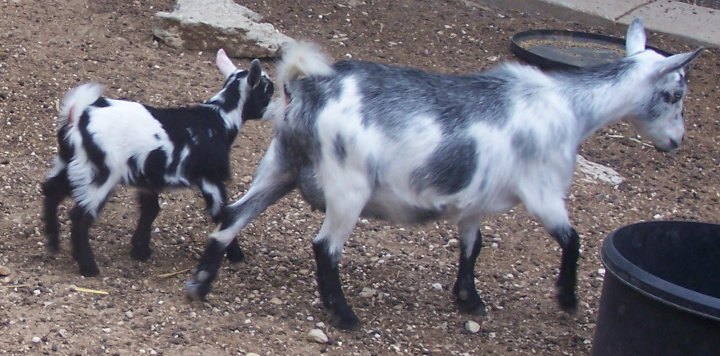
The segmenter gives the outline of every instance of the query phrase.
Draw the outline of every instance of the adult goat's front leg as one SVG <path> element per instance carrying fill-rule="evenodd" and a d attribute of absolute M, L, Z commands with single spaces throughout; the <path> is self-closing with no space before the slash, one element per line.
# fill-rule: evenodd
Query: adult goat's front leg
<path fill-rule="evenodd" d="M 577 283 L 577 263 L 579 256 L 580 243 L 579 236 L 573 227 L 567 227 L 551 231 L 551 234 L 561 246 L 562 250 L 561 262 L 558 279 L 556 285 L 558 289 L 558 301 L 562 309 L 568 312 L 575 312 L 577 308 L 576 283 Z"/>

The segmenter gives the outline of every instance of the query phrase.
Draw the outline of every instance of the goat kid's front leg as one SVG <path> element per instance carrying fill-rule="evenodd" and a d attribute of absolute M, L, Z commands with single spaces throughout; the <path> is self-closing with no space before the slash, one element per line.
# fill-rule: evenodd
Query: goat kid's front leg
<path fill-rule="evenodd" d="M 482 247 L 482 235 L 476 223 L 460 227 L 461 243 L 461 248 L 459 262 L 459 267 L 456 281 L 453 288 L 453 293 L 460 310 L 466 313 L 477 315 L 486 315 L 486 306 L 477 292 L 474 280 L 474 272 L 476 261 Z"/>
<path fill-rule="evenodd" d="M 80 206 L 76 205 L 70 212 L 72 227 L 71 235 L 72 245 L 72 255 L 79 266 L 81 275 L 88 277 L 97 276 L 99 272 L 92 250 L 89 244 L 89 229 L 94 220 L 94 216 Z"/>
<path fill-rule="evenodd" d="M 206 205 L 212 217 L 213 222 L 217 224 L 224 220 L 228 212 L 225 206 L 226 198 L 226 191 L 222 182 L 218 183 L 212 183 L 204 179 L 201 185 L 200 185 L 203 196 L 206 202 Z M 237 239 L 234 238 L 226 247 L 226 254 L 229 261 L 233 263 L 245 261 L 244 253 L 238 244 Z"/>
<path fill-rule="evenodd" d="M 561 262 L 558 279 L 556 285 L 558 289 L 558 301 L 561 308 L 567 312 L 574 313 L 577 309 L 577 298 L 576 294 L 577 274 L 577 262 L 579 257 L 580 241 L 579 236 L 574 228 L 568 226 L 564 228 L 551 231 L 550 233 L 560 245 L 562 250 Z"/>
<path fill-rule="evenodd" d="M 59 249 L 59 225 L 57 208 L 62 201 L 67 197 L 71 195 L 71 187 L 67 175 L 67 170 L 64 168 L 57 174 L 47 179 L 42 185 L 42 189 L 44 196 L 44 208 L 43 217 L 45 224 L 45 232 L 47 236 L 47 248 L 50 253 L 56 253 Z"/>
<path fill-rule="evenodd" d="M 149 246 L 151 235 L 152 224 L 156 218 L 160 210 L 158 202 L 159 193 L 150 191 L 142 191 L 138 193 L 138 199 L 140 206 L 140 216 L 137 227 L 132 237 L 132 242 L 131 257 L 136 260 L 141 261 L 145 261 L 151 256 L 151 250 Z"/>

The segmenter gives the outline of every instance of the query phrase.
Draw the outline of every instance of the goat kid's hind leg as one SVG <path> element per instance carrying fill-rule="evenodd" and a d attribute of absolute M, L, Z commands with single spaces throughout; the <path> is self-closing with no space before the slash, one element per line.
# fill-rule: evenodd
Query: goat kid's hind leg
<path fill-rule="evenodd" d="M 207 208 L 211 215 L 214 223 L 220 223 L 228 213 L 228 212 L 225 206 L 226 200 L 226 191 L 222 182 L 218 183 L 212 183 L 204 179 L 200 187 L 204 198 L 206 202 Z M 233 239 L 226 248 L 226 255 L 229 261 L 234 263 L 245 261 L 244 253 L 238 244 L 237 239 Z"/>
<path fill-rule="evenodd" d="M 482 235 L 479 229 L 479 219 L 473 219 L 472 222 L 460 224 L 461 249 L 459 260 L 459 267 L 456 281 L 453 288 L 453 292 L 457 303 L 461 311 L 471 314 L 478 315 L 486 315 L 486 306 L 477 292 L 474 280 L 474 271 L 477 258 L 481 250 L 482 244 Z"/>
<path fill-rule="evenodd" d="M 71 236 L 72 242 L 72 255 L 78 264 L 80 269 L 80 273 L 84 276 L 89 277 L 95 276 L 99 274 L 99 270 L 96 264 L 92 250 L 89 244 L 89 229 L 95 218 L 85 209 L 77 205 L 70 211 L 72 226 Z"/>
<path fill-rule="evenodd" d="M 150 191 L 142 191 L 138 193 L 138 199 L 140 206 L 140 215 L 136 229 L 132 237 L 132 242 L 131 257 L 136 260 L 141 261 L 145 261 L 151 256 L 151 250 L 149 246 L 151 235 L 152 224 L 156 218 L 160 210 L 158 202 L 159 193 Z"/>
<path fill-rule="evenodd" d="M 71 195 L 71 187 L 67 175 L 67 170 L 64 168 L 55 175 L 48 178 L 42 185 L 42 189 L 44 196 L 44 206 L 43 217 L 45 224 L 45 232 L 47 236 L 47 248 L 49 252 L 56 253 L 59 249 L 59 226 L 57 209 L 60 203 L 67 197 Z"/>

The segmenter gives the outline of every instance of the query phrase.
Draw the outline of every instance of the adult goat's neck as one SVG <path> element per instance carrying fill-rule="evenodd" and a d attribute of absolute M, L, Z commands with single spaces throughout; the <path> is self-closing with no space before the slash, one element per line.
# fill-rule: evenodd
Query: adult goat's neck
<path fill-rule="evenodd" d="M 643 96 L 647 95 L 645 75 L 632 59 L 627 58 L 617 62 L 592 68 L 555 74 L 562 84 L 564 94 L 569 98 L 578 126 L 582 141 L 599 129 L 613 122 L 632 116 L 639 110 L 639 106 Z"/>

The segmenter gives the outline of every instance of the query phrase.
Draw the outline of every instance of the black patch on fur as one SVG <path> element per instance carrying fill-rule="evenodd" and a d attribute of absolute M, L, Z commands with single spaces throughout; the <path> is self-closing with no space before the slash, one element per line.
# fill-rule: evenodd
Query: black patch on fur
<path fill-rule="evenodd" d="M 477 165 L 477 151 L 475 141 L 468 137 L 447 136 L 434 151 L 423 166 L 415 170 L 411 176 L 411 184 L 419 191 L 432 187 L 436 188 L 441 194 L 453 194 L 467 187 L 471 181 Z"/>
<path fill-rule="evenodd" d="M 68 128 L 67 124 L 61 126 L 58 130 L 57 134 L 58 146 L 58 155 L 63 162 L 69 162 L 74 155 L 74 148 L 66 141 L 65 137 L 67 133 Z"/>
<path fill-rule="evenodd" d="M 181 175 L 187 179 L 191 184 L 200 185 L 200 181 L 204 178 L 210 181 L 222 181 L 230 178 L 229 153 L 233 141 L 237 134 L 237 129 L 226 129 L 224 121 L 217 110 L 207 106 L 200 106 L 188 108 L 180 108 L 158 109 L 145 106 L 155 119 L 159 121 L 173 144 L 174 148 L 171 162 L 163 172 L 150 170 L 159 178 L 167 171 L 174 175 L 178 167 L 181 167 Z M 148 155 L 148 159 L 165 168 L 165 157 L 160 156 L 158 152 L 153 158 Z M 181 154 L 185 147 L 190 147 L 189 154 L 181 163 Z M 146 163 L 145 171 L 149 168 Z"/>
<path fill-rule="evenodd" d="M 110 104 L 105 97 L 100 97 L 93 103 L 90 105 L 92 106 L 100 108 L 105 107 L 109 107 L 110 105 Z"/>
<path fill-rule="evenodd" d="M 90 117 L 87 110 L 82 113 L 78 124 L 78 128 L 81 134 L 83 146 L 88 156 L 88 160 L 92 163 L 95 168 L 95 176 L 92 181 L 97 185 L 102 185 L 107 181 L 110 171 L 105 162 L 105 152 L 101 150 L 99 146 L 94 142 L 91 134 L 89 133 L 88 128 Z"/>
<path fill-rule="evenodd" d="M 263 77 L 257 86 L 249 91 L 243 107 L 242 117 L 243 121 L 263 118 L 262 117 L 272 97 L 274 90 L 273 83 Z"/>
<path fill-rule="evenodd" d="M 344 163 L 345 160 L 347 156 L 347 151 L 345 141 L 342 136 L 338 134 L 333 141 L 334 151 L 338 160 L 340 163 Z"/>
<path fill-rule="evenodd" d="M 484 122 L 494 125 L 502 126 L 507 118 L 508 99 L 505 94 L 508 90 L 512 78 L 498 71 L 490 71 L 485 73 L 463 76 L 431 73 L 412 68 L 395 67 L 376 63 L 353 61 L 340 61 L 334 67 L 340 77 L 355 76 L 362 96 L 361 110 L 364 126 L 376 125 L 392 136 L 399 136 L 398 131 L 413 126 L 412 119 L 418 116 L 435 117 L 447 133 L 464 128 L 470 122 Z"/>

